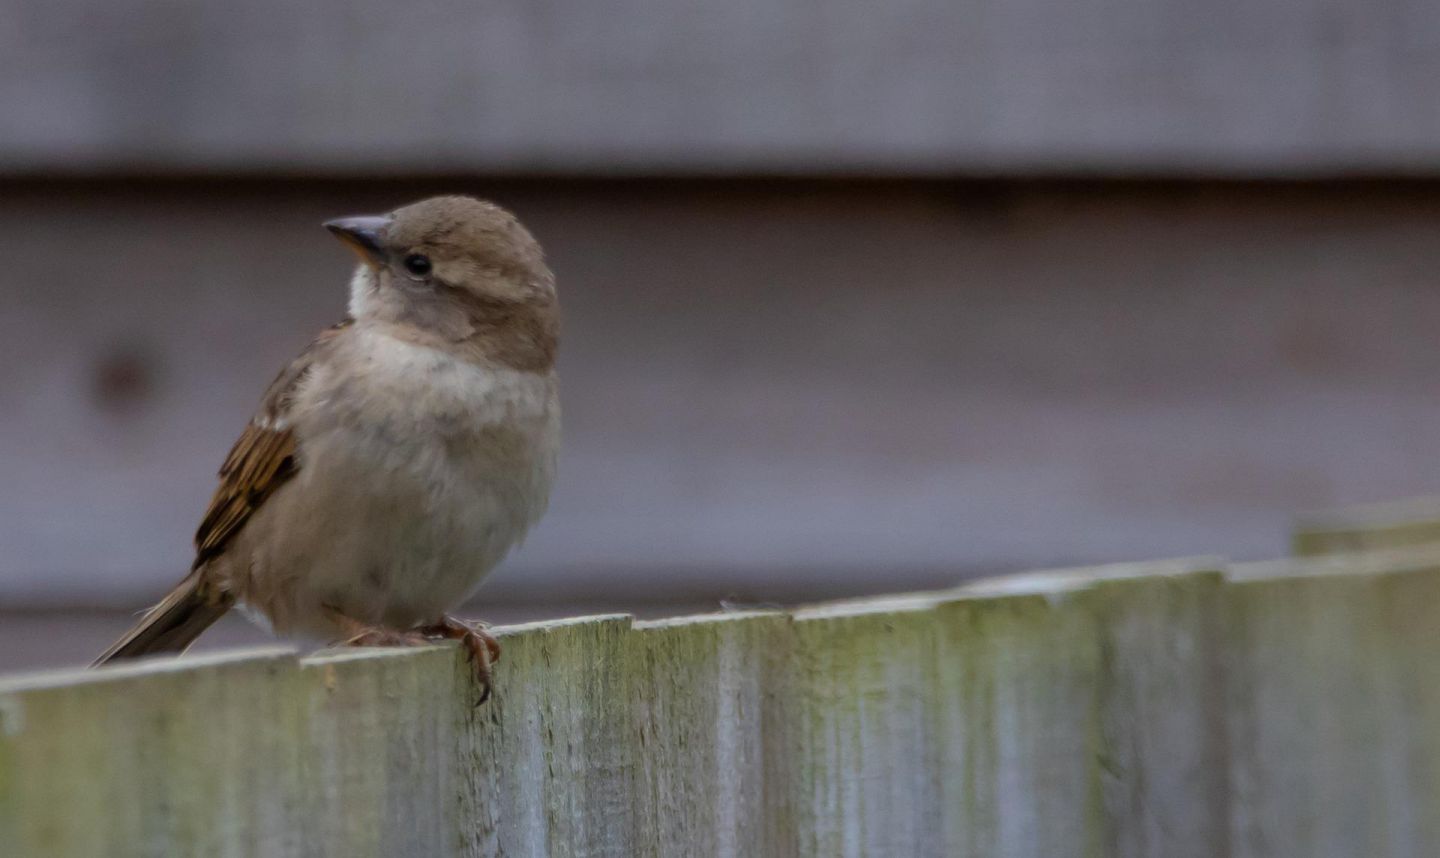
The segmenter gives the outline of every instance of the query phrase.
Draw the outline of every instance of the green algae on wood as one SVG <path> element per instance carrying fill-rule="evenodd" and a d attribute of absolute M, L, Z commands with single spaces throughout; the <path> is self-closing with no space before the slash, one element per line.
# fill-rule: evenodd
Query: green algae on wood
<path fill-rule="evenodd" d="M 1231 746 L 1233 855 L 1237 858 L 1295 854 L 1326 858 L 1355 855 L 1391 858 L 1440 854 L 1440 629 L 1440 558 L 1436 552 L 1411 550 L 1237 566 L 1224 593 L 1228 722 Z"/>
<path fill-rule="evenodd" d="M 299 671 L 293 654 L 274 650 L 132 664 L 100 672 L 75 670 L 0 681 L 0 709 L 7 713 L 0 737 L 0 856 L 108 856 L 301 854 L 308 813 L 297 760 L 304 752 L 296 703 L 301 694 Z"/>
<path fill-rule="evenodd" d="M 634 686 L 642 660 L 634 644 L 629 616 L 607 616 L 526 624 L 495 630 L 505 653 L 496 668 L 497 694 L 483 706 L 473 709 L 464 761 L 468 781 L 464 800 L 475 815 L 466 834 L 465 853 L 486 855 L 631 856 L 636 850 L 633 790 L 636 750 L 631 739 Z"/>
<path fill-rule="evenodd" d="M 935 752 L 938 724 L 936 689 L 938 627 L 931 600 L 922 598 L 815 607 L 797 612 L 793 696 L 795 760 L 791 776 L 799 853 L 805 855 L 940 855 L 942 762 Z"/>
<path fill-rule="evenodd" d="M 623 616 L 577 618 L 495 630 L 504 647 L 493 700 L 478 709 L 470 666 L 458 646 L 324 652 L 301 660 L 286 651 L 182 658 L 0 680 L 0 856 L 302 855 L 759 855 L 1112 856 L 1141 858 L 1276 854 L 1410 856 L 1440 853 L 1440 638 L 1440 546 L 1231 567 L 1209 560 L 1168 561 L 1011 576 L 943 591 L 842 602 L 785 612 L 749 612 L 636 623 Z"/>
<path fill-rule="evenodd" d="M 1215 561 L 1202 559 L 1077 569 L 1007 577 L 963 587 L 941 606 L 946 670 L 939 675 L 945 718 L 947 854 L 971 856 L 1211 856 L 1214 843 L 1225 838 L 1225 744 L 1220 706 L 1223 687 L 1216 655 L 1216 607 L 1222 580 Z"/>
<path fill-rule="evenodd" d="M 1292 535 L 1292 550 L 1298 556 L 1309 556 L 1341 552 L 1363 551 L 1440 543 L 1440 496 L 1357 506 L 1307 515 L 1300 518 Z"/>
<path fill-rule="evenodd" d="M 636 644 L 644 660 L 635 690 L 634 744 L 637 749 L 635 799 L 639 836 L 637 854 L 660 857 L 676 855 L 786 856 L 796 854 L 787 780 L 793 764 L 789 709 L 793 634 L 790 617 L 780 612 L 741 612 L 636 623 Z"/>

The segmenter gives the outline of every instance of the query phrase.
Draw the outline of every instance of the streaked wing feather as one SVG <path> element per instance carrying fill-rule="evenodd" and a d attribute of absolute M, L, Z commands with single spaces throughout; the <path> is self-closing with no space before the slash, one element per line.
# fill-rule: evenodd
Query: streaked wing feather
<path fill-rule="evenodd" d="M 347 319 L 322 333 L 301 355 L 281 372 L 267 390 L 257 417 L 248 424 L 227 457 L 219 472 L 220 482 L 195 536 L 196 556 L 193 568 L 198 568 L 222 552 L 253 514 L 274 492 L 298 471 L 296 438 L 288 423 L 289 410 L 295 389 L 310 372 L 317 358 L 352 321 Z"/>

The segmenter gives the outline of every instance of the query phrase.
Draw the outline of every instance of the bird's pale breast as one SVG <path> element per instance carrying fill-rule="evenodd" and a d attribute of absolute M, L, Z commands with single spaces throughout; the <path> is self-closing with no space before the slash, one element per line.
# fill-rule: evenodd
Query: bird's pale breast
<path fill-rule="evenodd" d="M 548 502 L 559 438 L 559 412 L 554 375 L 477 365 L 443 351 L 409 343 L 378 332 L 359 330 L 329 360 L 317 365 L 296 394 L 291 420 L 298 439 L 299 472 L 248 523 L 232 553 L 229 574 L 251 611 L 261 613 L 281 633 L 333 638 L 335 630 L 325 609 L 330 608 L 362 622 L 402 627 L 433 621 L 464 599 L 540 517 Z"/>

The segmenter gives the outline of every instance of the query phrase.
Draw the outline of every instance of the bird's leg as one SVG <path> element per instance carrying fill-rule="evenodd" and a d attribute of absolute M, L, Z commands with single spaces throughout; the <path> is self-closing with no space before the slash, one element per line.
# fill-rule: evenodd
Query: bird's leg
<path fill-rule="evenodd" d="M 438 623 L 421 627 L 416 631 L 430 638 L 459 640 L 465 648 L 474 669 L 476 678 L 482 689 L 480 698 L 476 705 L 484 703 L 490 697 L 492 665 L 499 661 L 501 650 L 499 643 L 482 624 L 472 624 L 444 615 Z"/>
<path fill-rule="evenodd" d="M 417 630 L 403 631 L 381 626 L 367 624 L 347 616 L 333 609 L 325 608 L 327 613 L 335 624 L 341 629 L 343 635 L 339 642 L 343 646 L 395 647 L 418 646 L 429 643 L 429 638 Z"/>
<path fill-rule="evenodd" d="M 433 639 L 444 639 L 465 641 L 468 649 L 484 645 L 489 663 L 494 664 L 500 660 L 502 650 L 497 639 L 489 632 L 487 626 L 480 622 L 468 622 L 444 615 L 439 623 L 420 627 L 416 630 Z"/>

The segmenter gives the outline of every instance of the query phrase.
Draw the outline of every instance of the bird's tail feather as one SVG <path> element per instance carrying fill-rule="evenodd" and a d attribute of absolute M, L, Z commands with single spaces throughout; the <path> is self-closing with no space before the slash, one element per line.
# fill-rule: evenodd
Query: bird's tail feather
<path fill-rule="evenodd" d="M 217 593 L 201 579 L 201 570 L 194 570 L 159 603 L 148 611 L 141 620 L 95 660 L 91 666 L 98 666 L 117 660 L 157 653 L 182 652 L 207 628 L 222 616 L 235 602 L 228 594 Z"/>

